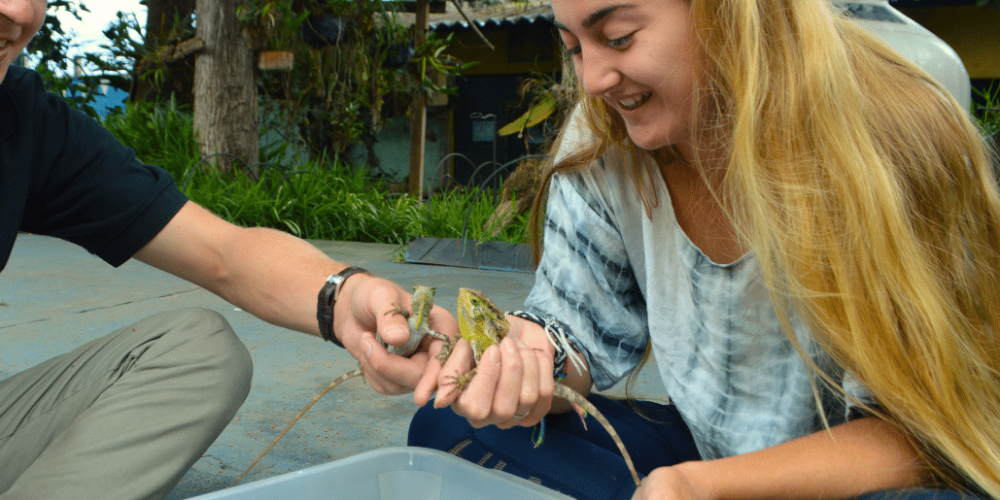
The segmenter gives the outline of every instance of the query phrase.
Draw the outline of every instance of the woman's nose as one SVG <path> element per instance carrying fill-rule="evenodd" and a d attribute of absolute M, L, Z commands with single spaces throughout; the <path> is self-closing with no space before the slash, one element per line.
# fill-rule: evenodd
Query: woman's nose
<path fill-rule="evenodd" d="M 589 50 L 583 48 L 577 59 L 577 71 L 586 92 L 592 97 L 601 97 L 621 82 L 621 76 L 615 64 L 617 58 L 596 47 Z"/>

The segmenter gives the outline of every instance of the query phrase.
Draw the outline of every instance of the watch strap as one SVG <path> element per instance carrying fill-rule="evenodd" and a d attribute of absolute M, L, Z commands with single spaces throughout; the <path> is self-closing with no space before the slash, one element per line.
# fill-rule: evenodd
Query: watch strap
<path fill-rule="evenodd" d="M 358 273 L 371 274 L 363 268 L 351 266 L 344 269 L 338 273 L 332 274 L 328 277 L 318 295 L 317 318 L 319 325 L 319 329 L 323 339 L 343 348 L 343 344 L 335 336 L 332 323 L 334 307 L 343 283 L 351 276 Z"/>

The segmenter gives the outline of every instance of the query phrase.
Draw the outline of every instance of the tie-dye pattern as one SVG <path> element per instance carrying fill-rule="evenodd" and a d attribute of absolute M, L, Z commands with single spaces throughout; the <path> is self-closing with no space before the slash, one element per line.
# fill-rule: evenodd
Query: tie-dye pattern
<path fill-rule="evenodd" d="M 668 394 L 688 423 L 704 459 L 718 458 L 757 450 L 823 429 L 823 413 L 833 426 L 846 420 L 847 410 L 843 398 L 817 384 L 823 411 L 818 410 L 809 368 L 783 332 L 752 255 L 745 255 L 729 265 L 714 264 L 688 238 L 677 225 L 665 186 L 659 178 L 659 204 L 648 218 L 626 171 L 630 164 L 623 153 L 612 149 L 596 163 L 580 171 L 559 174 L 553 179 L 548 198 L 543 258 L 536 273 L 536 282 L 524 305 L 526 310 L 544 317 L 552 317 L 566 324 L 589 362 L 591 374 L 598 389 L 608 389 L 635 368 L 650 340 Z M 863 389 L 819 353 L 806 330 L 793 320 L 799 341 L 812 358 L 837 380 L 842 379 L 851 394 L 865 399 Z"/>

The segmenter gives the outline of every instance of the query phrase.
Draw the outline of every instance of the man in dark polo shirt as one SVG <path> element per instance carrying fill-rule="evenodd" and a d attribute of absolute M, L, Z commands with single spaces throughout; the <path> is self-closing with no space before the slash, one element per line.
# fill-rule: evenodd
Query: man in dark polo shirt
<path fill-rule="evenodd" d="M 378 392 L 396 394 L 411 391 L 425 375 L 428 357 L 424 351 L 410 359 L 392 356 L 375 340 L 375 331 L 389 344 L 402 344 L 409 335 L 404 318 L 382 313 L 409 300 L 409 294 L 394 284 L 331 260 L 309 244 L 279 231 L 235 227 L 186 199 L 163 170 L 141 163 L 94 120 L 67 107 L 60 97 L 45 92 L 38 74 L 10 64 L 40 27 L 45 15 L 46 0 L 0 0 L 0 271 L 5 266 L 19 230 L 57 237 L 76 243 L 116 267 L 132 257 L 197 284 L 270 323 L 312 334 L 342 345 L 358 359 L 368 381 Z M 230 421 L 249 391 L 252 368 L 249 355 L 224 318 L 209 310 L 189 309 L 148 318 L 0 382 L 0 500 L 22 499 L 163 498 Z M 453 334 L 458 331 L 453 316 L 436 307 L 431 320 L 439 330 Z"/>

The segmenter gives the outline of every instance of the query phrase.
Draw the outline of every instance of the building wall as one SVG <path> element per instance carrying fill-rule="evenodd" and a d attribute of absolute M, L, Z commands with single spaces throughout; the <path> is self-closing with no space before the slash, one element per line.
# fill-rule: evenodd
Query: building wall
<path fill-rule="evenodd" d="M 546 22 L 538 22 L 533 24 L 515 27 L 484 29 L 482 31 L 487 40 L 494 46 L 495 50 L 489 50 L 476 34 L 469 30 L 455 32 L 452 44 L 448 51 L 449 54 L 463 61 L 479 61 L 480 63 L 463 74 L 468 75 L 484 75 L 515 74 L 536 72 L 551 73 L 560 69 L 561 46 L 556 39 L 551 25 Z"/>
<path fill-rule="evenodd" d="M 483 34 L 496 49 L 491 51 L 473 31 L 465 29 L 455 31 L 448 54 L 460 60 L 480 62 L 454 81 L 459 90 L 457 95 L 449 99 L 448 110 L 451 114 L 452 125 L 448 131 L 454 151 L 464 156 L 448 162 L 443 167 L 459 185 L 478 185 L 504 165 L 528 153 L 525 140 L 516 136 L 497 136 L 494 132 L 492 140 L 486 140 L 475 132 L 479 126 L 490 125 L 496 130 L 513 121 L 527 110 L 529 103 L 518 98 L 517 91 L 521 83 L 535 74 L 550 74 L 560 71 L 562 46 L 550 22 L 540 19 L 535 22 L 505 22 L 502 27 L 482 28 Z M 489 184 L 493 185 L 513 172 L 513 168 L 507 168 L 497 174 Z M 487 124 L 475 118 L 474 114 L 496 117 Z M 449 30 L 440 30 L 444 36 Z"/>
<path fill-rule="evenodd" d="M 410 141 L 411 123 L 408 117 L 397 117 L 390 120 L 378 134 L 373 150 L 379 161 L 379 172 L 392 183 L 402 183 L 410 175 Z M 424 165 L 424 189 L 431 190 L 438 188 L 441 184 L 443 176 L 450 175 L 447 164 L 439 167 L 441 160 L 451 147 L 448 135 L 448 117 L 431 109 L 428 114 L 426 126 Z M 367 161 L 367 151 L 363 145 L 356 145 L 348 154 L 347 161 L 355 165 L 365 165 Z"/>

